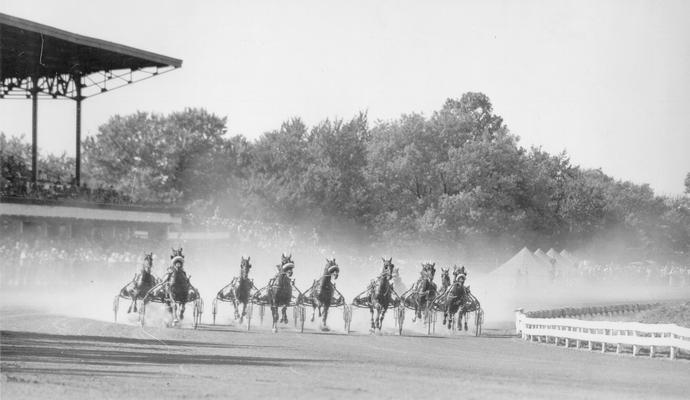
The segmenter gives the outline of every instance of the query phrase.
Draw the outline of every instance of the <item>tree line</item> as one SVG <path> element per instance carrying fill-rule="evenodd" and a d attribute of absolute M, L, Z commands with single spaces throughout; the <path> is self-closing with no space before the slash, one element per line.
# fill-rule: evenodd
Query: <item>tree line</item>
<path fill-rule="evenodd" d="M 217 215 L 320 227 L 326 233 L 348 232 L 364 241 L 438 245 L 468 249 L 497 247 L 587 248 L 599 251 L 626 251 L 637 257 L 667 255 L 686 257 L 690 254 L 690 201 L 687 197 L 658 197 L 648 185 L 616 180 L 598 169 L 586 169 L 573 164 L 566 153 L 550 154 L 539 148 L 524 149 L 500 116 L 495 114 L 489 98 L 481 93 L 465 93 L 458 99 L 449 99 L 430 116 L 412 112 L 390 121 L 369 122 L 365 112 L 348 119 L 325 120 L 310 128 L 299 118 L 293 118 L 252 142 L 241 135 L 227 136 L 227 119 L 193 107 L 166 115 L 141 112 L 124 116 L 114 116 L 83 142 L 83 174 L 87 181 L 110 185 L 141 201 L 182 203 L 197 216 Z M 20 153 L 12 160 L 27 160 L 27 146 L 2 136 L 3 162 L 7 163 L 9 153 Z M 42 160 L 43 165 L 51 170 L 72 171 L 72 160 L 64 156 Z M 685 190 L 690 194 L 690 173 Z"/>

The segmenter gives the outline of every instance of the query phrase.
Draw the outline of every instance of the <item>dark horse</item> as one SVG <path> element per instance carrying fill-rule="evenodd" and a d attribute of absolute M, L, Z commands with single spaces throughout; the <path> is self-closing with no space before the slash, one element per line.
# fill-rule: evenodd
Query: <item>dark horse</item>
<path fill-rule="evenodd" d="M 334 281 L 338 278 L 339 272 L 339 267 L 334 259 L 327 259 L 322 275 L 319 279 L 315 280 L 311 288 L 304 294 L 307 302 L 311 304 L 313 308 L 313 312 L 311 320 L 313 323 L 317 307 L 319 314 L 322 318 L 321 330 L 328 331 L 327 323 L 328 311 L 332 304 L 336 306 L 344 304 L 344 299 L 335 287 Z M 334 304 L 334 295 L 338 295 Z"/>
<path fill-rule="evenodd" d="M 144 297 L 151 288 L 157 284 L 157 280 L 151 272 L 153 260 L 153 253 L 147 253 L 144 257 L 144 262 L 141 267 L 140 271 L 136 273 L 131 282 L 120 291 L 120 297 L 129 298 L 132 300 L 127 312 L 137 312 L 137 302 L 143 299 Z"/>
<path fill-rule="evenodd" d="M 353 304 L 357 306 L 370 308 L 371 316 L 371 332 L 380 331 L 385 314 L 389 306 L 393 305 L 393 297 L 394 293 L 392 282 L 391 283 L 394 267 L 391 257 L 389 260 L 383 259 L 383 266 L 381 274 L 374 280 L 370 284 L 367 289 L 353 300 Z M 373 316 L 376 309 L 376 317 Z"/>
<path fill-rule="evenodd" d="M 435 274 L 435 263 L 423 263 L 420 277 L 407 294 L 402 296 L 407 307 L 414 308 L 415 314 L 413 318 L 413 322 L 418 318 L 422 319 L 422 311 L 428 308 L 435 297 L 437 293 L 437 286 L 433 281 Z"/>
<path fill-rule="evenodd" d="M 234 313 L 235 319 L 240 319 L 240 323 L 242 323 L 245 316 L 247 305 L 250 299 L 250 293 L 252 289 L 256 289 L 252 280 L 248 276 L 249 272 L 252 267 L 250 263 L 250 257 L 246 258 L 242 257 L 240 267 L 240 277 L 234 277 L 229 285 L 219 291 L 216 298 L 220 299 L 232 301 L 234 308 Z M 242 304 L 242 311 L 240 315 L 238 308 L 238 303 Z"/>
<path fill-rule="evenodd" d="M 184 259 L 181 255 L 181 248 L 179 253 L 172 258 L 172 265 L 164 280 L 165 284 L 165 293 L 166 293 L 168 309 L 173 316 L 173 324 L 184 318 L 185 307 L 186 303 L 195 299 L 189 298 L 195 296 L 195 291 L 190 282 L 190 278 L 186 273 L 183 267 Z"/>
<path fill-rule="evenodd" d="M 441 286 L 438 292 L 438 296 L 443 296 L 451 285 L 451 281 L 449 272 L 449 268 L 441 268 Z"/>
<path fill-rule="evenodd" d="M 463 309 L 467 300 L 467 289 L 464 285 L 466 277 L 466 273 L 464 267 L 460 269 L 454 266 L 454 279 L 445 296 L 445 300 L 443 305 L 444 317 L 443 324 L 447 324 L 447 329 L 452 329 L 455 314 L 458 314 L 458 328 L 460 328 L 462 323 L 462 315 L 465 313 Z M 465 321 L 465 330 L 468 330 L 467 321 Z"/>
<path fill-rule="evenodd" d="M 282 306 L 280 322 L 287 324 L 288 322 L 286 310 L 291 305 L 292 299 L 292 290 L 294 286 L 292 278 L 294 267 L 294 263 L 291 258 L 291 255 L 285 256 L 284 253 L 281 257 L 281 264 L 277 266 L 278 270 L 277 274 L 269 281 L 268 286 L 267 299 L 271 309 L 273 318 L 272 331 L 277 333 L 278 318 L 279 320 L 278 308 Z M 297 303 L 301 302 L 301 293 L 295 288 L 298 293 L 298 298 Z"/>

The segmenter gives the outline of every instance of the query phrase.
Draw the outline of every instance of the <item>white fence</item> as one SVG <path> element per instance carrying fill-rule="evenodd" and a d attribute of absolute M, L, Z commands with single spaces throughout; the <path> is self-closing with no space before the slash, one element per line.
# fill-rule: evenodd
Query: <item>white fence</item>
<path fill-rule="evenodd" d="M 663 350 L 667 350 L 671 359 L 676 358 L 679 350 L 690 351 L 690 329 L 671 324 L 647 324 L 632 322 L 589 321 L 565 318 L 529 318 L 520 309 L 516 313 L 516 331 L 523 339 L 548 343 L 552 342 L 556 345 L 562 344 L 566 347 L 582 348 L 585 344 L 591 351 L 598 347 L 601 352 L 605 352 L 611 347 L 615 347 L 616 353 L 620 353 L 624 350 L 624 346 L 632 347 L 633 356 L 637 355 L 641 349 L 648 349 L 650 358 Z"/>

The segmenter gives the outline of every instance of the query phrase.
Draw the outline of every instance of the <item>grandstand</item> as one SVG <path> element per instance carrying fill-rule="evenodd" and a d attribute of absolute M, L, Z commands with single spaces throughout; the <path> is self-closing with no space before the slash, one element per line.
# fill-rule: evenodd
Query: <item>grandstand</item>
<path fill-rule="evenodd" d="M 0 99 L 32 99 L 32 155 L 31 178 L 4 173 L 0 183 L 0 232 L 19 236 L 112 238 L 137 236 L 165 238 L 169 227 L 181 224 L 182 208 L 160 204 L 133 204 L 128 197 L 109 188 L 90 189 L 81 184 L 81 103 L 86 99 L 181 67 L 181 60 L 118 44 L 61 30 L 56 28 L 0 13 Z M 39 97 L 43 99 L 72 99 L 76 105 L 76 164 L 73 179 L 67 183 L 40 180 L 37 169 L 37 118 Z"/>

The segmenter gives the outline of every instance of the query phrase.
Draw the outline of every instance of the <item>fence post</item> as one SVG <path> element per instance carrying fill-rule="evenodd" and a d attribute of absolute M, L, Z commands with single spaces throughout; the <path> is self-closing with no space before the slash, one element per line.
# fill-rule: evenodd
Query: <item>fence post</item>
<path fill-rule="evenodd" d="M 670 348 L 670 356 L 669 354 L 670 359 L 674 360 L 676 357 L 676 348 L 672 346 Z"/>
<path fill-rule="evenodd" d="M 523 330 L 523 319 L 524 317 L 523 308 L 517 308 L 515 311 L 515 326 L 516 334 L 520 334 Z"/>

